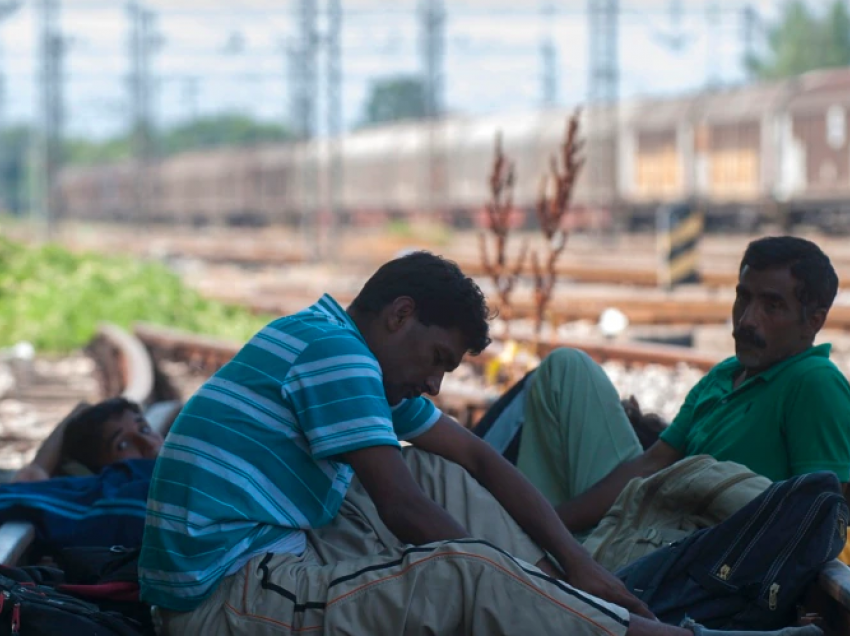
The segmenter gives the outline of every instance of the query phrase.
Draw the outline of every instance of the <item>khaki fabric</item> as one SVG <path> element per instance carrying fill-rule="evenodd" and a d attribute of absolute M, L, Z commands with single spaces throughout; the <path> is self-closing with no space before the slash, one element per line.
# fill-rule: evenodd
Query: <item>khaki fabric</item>
<path fill-rule="evenodd" d="M 517 464 L 518 469 L 540 490 L 553 506 L 557 506 L 583 493 L 622 463 L 638 457 L 643 450 L 620 402 L 619 395 L 604 370 L 583 351 L 561 347 L 546 357 L 530 380 L 531 385 L 527 392 L 522 433 Z"/>
<path fill-rule="evenodd" d="M 647 478 L 631 480 L 605 516 L 583 544 L 597 562 L 613 572 L 664 546 L 683 538 L 700 529 L 716 525 L 730 516 L 763 492 L 773 482 L 741 465 L 731 462 L 718 462 L 706 454 L 686 458 Z"/>
<path fill-rule="evenodd" d="M 628 612 L 547 577 L 534 565 L 544 555 L 486 491 L 459 466 L 409 447 L 402 454 L 424 491 L 466 526 L 476 538 L 418 546 L 401 545 L 379 519 L 373 503 L 355 479 L 338 516 L 329 526 L 309 533 L 308 550 L 300 556 L 271 554 L 254 558 L 242 571 L 225 579 L 213 595 L 192 613 L 160 612 L 165 634 L 241 635 L 286 634 L 331 634 L 338 635 L 395 634 L 522 635 L 530 634 L 623 635 L 628 627 Z"/>
<path fill-rule="evenodd" d="M 414 478 L 427 496 L 442 507 L 474 537 L 486 540 L 521 560 L 535 564 L 546 555 L 522 530 L 486 489 L 471 477 L 461 466 L 433 454 L 407 447 L 401 452 Z M 403 546 L 381 520 L 374 504 L 360 482 L 355 478 L 347 493 L 338 516 L 331 524 L 308 533 L 308 540 L 324 563 L 333 563 L 348 559 L 380 554 Z"/>

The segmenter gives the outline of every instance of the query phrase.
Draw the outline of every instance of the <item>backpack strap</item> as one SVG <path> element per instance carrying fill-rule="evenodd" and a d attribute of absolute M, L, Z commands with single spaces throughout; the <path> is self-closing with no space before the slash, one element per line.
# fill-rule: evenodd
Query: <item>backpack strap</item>
<path fill-rule="evenodd" d="M 138 583 L 138 561 L 141 548 L 126 548 L 122 546 L 113 546 L 109 548 L 97 547 L 83 547 L 65 548 L 57 556 L 57 562 L 64 572 L 67 582 L 72 584 L 91 585 L 115 582 Z"/>
<path fill-rule="evenodd" d="M 506 455 L 510 448 L 515 445 L 524 423 L 524 415 L 525 395 L 530 384 L 529 380 L 535 371 L 530 371 L 509 390 L 496 401 L 484 415 L 474 429 L 475 434 L 482 438 L 502 455 Z M 515 458 L 511 461 L 515 463 Z"/>
<path fill-rule="evenodd" d="M 15 567 L 0 565 L 0 574 L 13 581 L 23 585 L 41 585 L 54 586 L 65 582 L 65 576 L 61 569 L 48 566 L 33 566 Z"/>
<path fill-rule="evenodd" d="M 125 602 L 140 602 L 140 588 L 138 583 L 130 582 L 122 582 L 117 581 L 108 583 L 90 585 L 74 584 L 63 584 L 55 587 L 59 591 L 80 598 L 90 600 L 95 602 L 102 601 Z"/>

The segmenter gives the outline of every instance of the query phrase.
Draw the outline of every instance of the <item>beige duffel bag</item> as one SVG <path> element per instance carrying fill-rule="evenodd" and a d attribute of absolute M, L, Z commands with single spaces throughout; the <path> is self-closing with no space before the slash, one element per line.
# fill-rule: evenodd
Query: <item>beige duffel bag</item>
<path fill-rule="evenodd" d="M 601 522 L 583 544 L 597 562 L 610 571 L 614 571 L 629 564 L 659 548 L 685 537 L 697 530 L 715 525 L 729 517 L 765 490 L 771 483 L 770 479 L 754 473 L 742 465 L 731 462 L 718 462 L 706 454 L 686 458 L 647 478 L 637 478 L 630 481 Z"/>

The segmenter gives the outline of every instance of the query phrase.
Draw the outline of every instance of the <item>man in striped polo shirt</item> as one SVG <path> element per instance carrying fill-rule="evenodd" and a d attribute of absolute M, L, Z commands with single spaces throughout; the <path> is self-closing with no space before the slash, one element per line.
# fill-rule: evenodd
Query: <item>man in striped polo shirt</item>
<path fill-rule="evenodd" d="M 482 291 L 452 263 L 423 251 L 386 263 L 369 280 L 346 312 L 328 295 L 300 313 L 273 321 L 258 333 L 188 401 L 166 439 L 151 481 L 140 569 L 143 599 L 157 606 L 166 634 L 290 634 L 308 632 L 356 634 L 651 634 L 682 636 L 693 632 L 654 622 L 648 610 L 576 543 L 545 499 L 488 445 L 439 412 L 421 393 L 437 395 L 444 374 L 456 368 L 466 352 L 478 353 L 488 345 L 488 311 Z M 399 440 L 409 440 L 413 445 L 401 452 Z"/>

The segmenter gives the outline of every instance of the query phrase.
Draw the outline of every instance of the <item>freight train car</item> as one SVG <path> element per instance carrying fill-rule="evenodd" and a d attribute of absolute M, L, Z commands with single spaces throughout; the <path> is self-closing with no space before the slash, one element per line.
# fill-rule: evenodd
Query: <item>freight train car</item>
<path fill-rule="evenodd" d="M 850 141 L 847 136 L 850 125 L 850 72 L 835 71 L 812 74 L 794 82 L 796 90 L 790 91 L 783 118 L 784 146 L 781 153 L 782 167 L 781 184 L 787 224 L 791 225 L 802 223 L 819 226 L 833 232 L 850 232 Z"/>
<path fill-rule="evenodd" d="M 330 148 L 321 141 L 190 152 L 164 159 L 142 171 L 130 164 L 66 169 L 58 182 L 66 217 L 200 224 L 294 224 L 335 209 L 344 222 L 363 224 L 433 213 L 460 227 L 481 221 L 496 132 L 501 130 L 505 151 L 517 164 L 516 206 L 531 220 L 541 178 L 562 139 L 569 111 L 554 109 L 524 114 L 449 118 L 441 121 L 399 123 L 354 132 L 339 140 L 338 162 L 332 165 Z M 705 211 L 708 229 L 754 229 L 764 221 L 815 225 L 834 231 L 850 231 L 850 68 L 810 73 L 795 79 L 673 98 L 644 100 L 621 104 L 614 129 L 595 133 L 586 142 L 590 153 L 617 138 L 617 163 L 591 201 L 586 178 L 580 178 L 575 191 L 573 224 L 600 219 L 599 199 L 612 203 L 603 213 L 619 215 L 624 225 L 634 230 L 654 226 L 655 211 L 662 205 L 691 199 Z M 581 129 L 589 130 L 586 111 Z"/>

